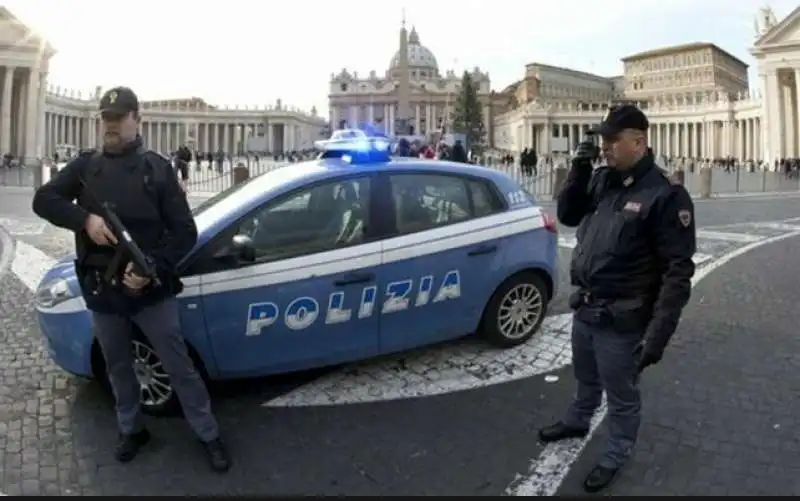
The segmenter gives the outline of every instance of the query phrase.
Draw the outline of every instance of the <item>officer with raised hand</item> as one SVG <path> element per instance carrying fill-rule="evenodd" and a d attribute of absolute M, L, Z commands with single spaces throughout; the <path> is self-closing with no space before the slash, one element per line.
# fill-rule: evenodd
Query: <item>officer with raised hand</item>
<path fill-rule="evenodd" d="M 208 392 L 190 357 L 182 335 L 176 296 L 183 290 L 176 265 L 196 244 L 197 231 L 193 217 L 169 161 L 160 155 L 144 148 L 138 130 L 140 120 L 138 99 L 130 88 L 118 87 L 105 92 L 100 102 L 104 139 L 102 151 L 87 150 L 70 162 L 52 179 L 37 190 L 33 202 L 33 212 L 55 225 L 75 232 L 76 271 L 85 301 L 92 315 L 93 329 L 105 359 L 109 380 L 114 391 L 120 436 L 114 455 L 121 462 L 131 461 L 150 438 L 141 414 L 141 388 L 134 371 L 132 343 L 137 331 L 149 341 L 169 376 L 187 420 L 199 438 L 214 471 L 227 471 L 231 461 L 220 438 L 217 422 L 212 413 Z M 111 274 L 105 274 L 114 258 L 117 239 L 102 216 L 102 202 L 108 202 L 134 240 L 155 266 L 158 281 L 136 275 L 130 263 L 123 263 Z"/>
<path fill-rule="evenodd" d="M 641 403 L 638 381 L 642 369 L 661 360 L 664 350 L 677 326 L 682 310 L 690 298 L 691 281 L 695 268 L 692 257 L 697 247 L 693 203 L 685 188 L 672 182 L 655 163 L 653 153 L 647 145 L 648 120 L 642 111 L 630 104 L 612 107 L 599 127 L 591 131 L 602 137 L 602 149 L 607 165 L 594 170 L 592 164 L 600 152 L 590 138 L 579 145 L 566 181 L 557 201 L 557 216 L 563 225 L 577 228 L 570 273 L 571 282 L 576 289 L 569 299 L 574 312 L 572 336 L 573 369 L 578 386 L 574 400 L 563 420 L 540 430 L 539 437 L 545 443 L 587 436 L 593 415 L 601 403 L 603 391 L 607 394 L 609 439 L 604 453 L 584 481 L 585 491 L 595 492 L 608 485 L 628 459 L 636 441 L 640 422 Z"/>

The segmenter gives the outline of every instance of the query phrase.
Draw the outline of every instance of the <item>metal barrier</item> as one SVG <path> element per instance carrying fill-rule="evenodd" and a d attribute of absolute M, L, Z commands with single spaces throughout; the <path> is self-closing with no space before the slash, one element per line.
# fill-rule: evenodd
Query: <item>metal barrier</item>
<path fill-rule="evenodd" d="M 36 171 L 40 166 L 27 167 L 25 166 L 14 166 L 10 167 L 4 166 L 0 166 L 0 186 L 27 187 L 33 187 L 37 186 L 36 178 L 38 177 Z"/>
<path fill-rule="evenodd" d="M 272 160 L 258 160 L 241 158 L 230 161 L 223 161 L 221 167 L 217 161 L 210 165 L 208 161 L 194 162 L 190 163 L 187 189 L 189 193 L 202 194 L 212 194 L 225 190 L 234 184 L 233 171 L 237 164 L 242 163 L 248 168 L 251 178 L 292 164 L 288 162 L 276 162 Z"/>
<path fill-rule="evenodd" d="M 790 176 L 783 172 L 765 171 L 761 170 L 752 172 L 744 168 L 736 168 L 729 171 L 713 166 L 710 170 L 710 189 L 703 190 L 701 170 L 697 168 L 691 171 L 684 171 L 684 184 L 689 192 L 694 196 L 705 195 L 705 190 L 712 197 L 716 195 L 767 193 L 772 192 L 800 192 L 800 176 L 796 173 Z M 559 179 L 557 172 L 560 167 L 545 166 L 539 169 L 536 175 L 525 174 L 518 165 L 495 165 L 490 167 L 505 173 L 514 179 L 529 192 L 541 199 L 551 199 L 556 190 Z"/>
<path fill-rule="evenodd" d="M 800 175 L 796 172 L 790 175 L 780 172 L 759 170 L 753 171 L 739 167 L 727 171 L 718 167 L 706 167 L 683 171 L 684 185 L 693 196 L 712 196 L 716 195 L 777 192 L 800 192 Z M 249 177 L 254 177 L 292 164 L 291 163 L 260 159 L 257 163 L 254 158 L 239 157 L 229 161 L 224 161 L 221 167 L 215 161 L 211 166 L 207 161 L 191 162 L 187 187 L 189 192 L 201 196 L 214 194 L 233 186 L 233 168 L 241 162 L 249 169 Z M 528 192 L 543 200 L 552 199 L 557 187 L 566 174 L 567 165 L 541 165 L 535 173 L 527 174 L 516 164 L 496 164 L 485 167 L 501 171 L 513 178 Z M 50 179 L 50 169 L 45 166 L 0 167 L 0 186 L 27 187 L 33 188 Z M 710 189 L 703 186 L 703 169 L 710 169 Z M 676 172 L 677 168 L 669 171 Z"/>

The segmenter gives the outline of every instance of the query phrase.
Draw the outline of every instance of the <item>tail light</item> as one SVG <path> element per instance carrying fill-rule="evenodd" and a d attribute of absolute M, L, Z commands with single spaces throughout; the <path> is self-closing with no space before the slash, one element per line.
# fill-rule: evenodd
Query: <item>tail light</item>
<path fill-rule="evenodd" d="M 556 219 L 552 216 L 545 212 L 542 212 L 542 216 L 544 228 L 549 231 L 555 234 L 558 233 L 557 223 Z"/>

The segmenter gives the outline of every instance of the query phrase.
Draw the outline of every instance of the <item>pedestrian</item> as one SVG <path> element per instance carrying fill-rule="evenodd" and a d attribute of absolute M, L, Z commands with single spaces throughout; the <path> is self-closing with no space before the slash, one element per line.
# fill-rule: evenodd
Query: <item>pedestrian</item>
<path fill-rule="evenodd" d="M 189 170 L 189 165 L 192 159 L 192 154 L 190 149 L 184 145 L 179 148 L 176 153 L 174 162 L 176 171 L 180 174 L 179 179 L 179 184 L 184 191 L 186 191 L 188 186 Z"/>
<path fill-rule="evenodd" d="M 102 350 L 109 378 L 116 400 L 116 413 L 120 434 L 114 456 L 121 462 L 131 461 L 151 437 L 144 425 L 140 402 L 140 386 L 134 371 L 132 345 L 135 327 L 147 338 L 169 374 L 187 421 L 200 440 L 213 469 L 222 472 L 230 467 L 230 459 L 219 434 L 217 421 L 212 413 L 208 392 L 188 353 L 181 331 L 177 296 L 183 289 L 177 273 L 177 264 L 196 244 L 197 231 L 193 217 L 168 159 L 143 147 L 138 128 L 140 120 L 138 99 L 130 88 L 118 87 L 105 92 L 99 104 L 104 136 L 103 150 L 85 152 L 68 163 L 59 174 L 37 190 L 33 202 L 33 212 L 53 224 L 74 232 L 76 244 L 76 270 L 83 296 L 91 313 L 94 333 Z M 159 280 L 153 281 L 135 274 L 130 262 L 107 279 L 106 270 L 112 262 L 117 239 L 102 216 L 102 202 L 108 202 L 135 241 L 156 267 Z"/>
<path fill-rule="evenodd" d="M 611 108 L 599 127 L 591 131 L 601 137 L 603 153 L 607 164 L 593 171 L 592 163 L 600 153 L 591 138 L 578 145 L 566 182 L 557 199 L 557 219 L 567 227 L 576 227 L 577 244 L 573 251 L 570 274 L 571 282 L 577 289 L 569 298 L 574 312 L 572 335 L 573 370 L 578 386 L 576 396 L 563 420 L 540 430 L 539 437 L 545 443 L 571 438 L 586 438 L 592 417 L 601 403 L 603 390 L 607 395 L 609 438 L 604 453 L 584 481 L 584 490 L 595 493 L 610 484 L 629 457 L 636 441 L 640 422 L 641 403 L 638 382 L 641 371 L 661 360 L 664 350 L 677 326 L 682 310 L 690 298 L 691 281 L 695 268 L 692 258 L 697 246 L 693 203 L 686 189 L 670 180 L 665 172 L 656 166 L 652 151 L 647 145 L 648 120 L 642 111 L 630 104 Z"/>

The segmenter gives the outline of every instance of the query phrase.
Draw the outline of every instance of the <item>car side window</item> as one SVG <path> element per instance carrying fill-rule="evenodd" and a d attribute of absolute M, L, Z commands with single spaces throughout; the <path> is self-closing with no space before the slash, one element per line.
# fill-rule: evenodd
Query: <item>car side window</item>
<path fill-rule="evenodd" d="M 474 217 L 482 217 L 494 214 L 503 210 L 503 205 L 492 192 L 490 187 L 487 182 L 475 180 L 469 180 L 468 185 L 473 205 Z"/>
<path fill-rule="evenodd" d="M 296 192 L 288 197 L 267 205 L 239 226 L 238 234 L 248 236 L 252 240 L 255 253 L 256 263 L 284 259 L 356 245 L 363 243 L 368 222 L 370 185 L 368 177 L 329 182 Z"/>
<path fill-rule="evenodd" d="M 451 175 L 427 174 L 396 174 L 389 177 L 395 209 L 397 231 L 401 234 L 407 234 L 456 223 L 497 212 L 488 187 L 482 182 Z M 470 197 L 473 197 L 472 206 L 470 208 Z"/>

